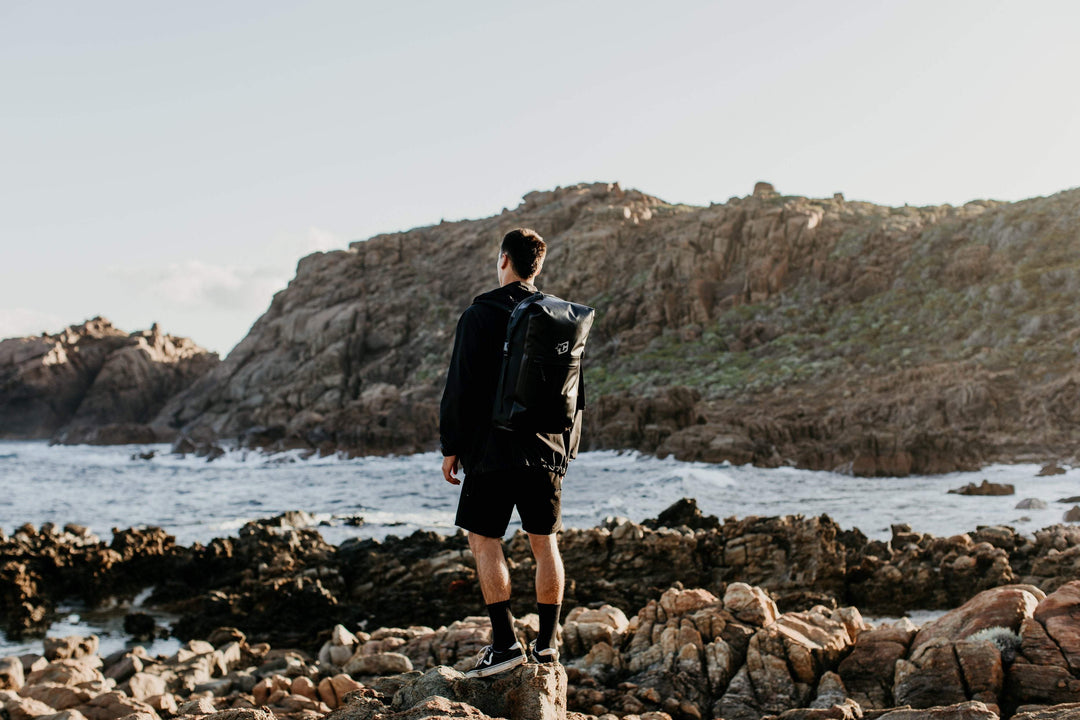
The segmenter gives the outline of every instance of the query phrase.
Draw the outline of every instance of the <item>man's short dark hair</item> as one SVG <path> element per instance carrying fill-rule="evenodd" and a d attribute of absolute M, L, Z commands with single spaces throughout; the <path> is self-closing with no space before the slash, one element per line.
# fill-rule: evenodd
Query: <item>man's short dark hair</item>
<path fill-rule="evenodd" d="M 534 230 L 526 228 L 517 228 L 507 233 L 502 240 L 500 251 L 509 257 L 514 271 L 520 278 L 527 279 L 533 277 L 540 271 L 546 252 L 546 244 L 542 237 Z"/>

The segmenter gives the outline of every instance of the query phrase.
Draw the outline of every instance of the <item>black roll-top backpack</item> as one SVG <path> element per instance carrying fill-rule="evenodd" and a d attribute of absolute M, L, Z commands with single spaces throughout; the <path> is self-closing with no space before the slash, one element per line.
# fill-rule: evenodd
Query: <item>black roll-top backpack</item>
<path fill-rule="evenodd" d="M 503 360 L 496 395 L 493 419 L 495 426 L 506 429 L 557 434 L 569 430 L 573 425 L 576 412 L 579 408 L 580 369 L 586 341 L 594 320 L 595 310 L 587 306 L 566 301 L 552 295 L 537 292 L 518 303 L 511 313 L 503 350 Z"/>

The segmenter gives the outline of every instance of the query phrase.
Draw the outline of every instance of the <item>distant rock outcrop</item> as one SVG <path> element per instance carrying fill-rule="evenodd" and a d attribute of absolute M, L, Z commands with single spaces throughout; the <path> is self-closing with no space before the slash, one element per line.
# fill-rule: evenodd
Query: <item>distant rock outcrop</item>
<path fill-rule="evenodd" d="M 150 330 L 125 333 L 100 316 L 79 325 L 72 325 L 58 334 L 0 340 L 0 437 L 15 439 L 52 438 L 61 442 L 108 444 L 163 441 L 176 434 L 163 427 L 159 432 L 148 425 L 169 399 L 220 362 L 217 355 L 199 347 L 191 339 L 162 334 L 155 323 Z"/>
<path fill-rule="evenodd" d="M 275 449 L 297 447 L 365 454 L 433 449 L 437 438 L 437 408 L 457 317 L 473 296 L 494 286 L 493 260 L 501 234 L 516 226 L 534 226 L 549 242 L 549 256 L 538 284 L 543 290 L 593 305 L 599 310 L 586 357 L 589 412 L 584 443 L 588 448 L 630 448 L 684 459 L 845 470 L 858 475 L 900 475 L 970 469 L 993 460 L 1069 460 L 1080 442 L 1080 371 L 1073 362 L 1080 325 L 1072 309 L 1080 305 L 1080 269 L 1070 260 L 1080 221 L 1080 189 L 1016 203 L 977 201 L 958 207 L 885 207 L 833 197 L 824 199 L 784 196 L 762 182 L 751 196 L 708 207 L 679 206 L 615 184 L 596 183 L 527 194 L 520 206 L 493 217 L 414 229 L 354 243 L 346 250 L 311 255 L 300 260 L 295 277 L 224 362 L 169 402 L 153 425 L 204 440 L 222 438 Z"/>

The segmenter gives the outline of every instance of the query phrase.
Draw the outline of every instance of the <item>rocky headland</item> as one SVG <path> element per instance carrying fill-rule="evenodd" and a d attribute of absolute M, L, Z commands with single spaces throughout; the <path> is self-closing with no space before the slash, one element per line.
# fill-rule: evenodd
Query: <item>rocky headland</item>
<path fill-rule="evenodd" d="M 48 439 L 69 443 L 114 444 L 172 441 L 174 433 L 158 433 L 150 424 L 168 400 L 218 364 L 219 358 L 186 338 L 163 334 L 155 323 L 149 330 L 126 333 L 104 318 L 97 317 L 53 335 L 0 340 L 0 439 Z"/>
<path fill-rule="evenodd" d="M 152 586 L 146 606 L 128 615 L 126 626 L 136 638 L 161 632 L 145 609 L 171 613 L 176 619 L 169 631 L 189 643 L 171 658 L 152 658 L 139 648 L 101 659 L 94 639 L 47 640 L 42 656 L 0 661 L 0 702 L 12 720 L 76 711 L 89 720 L 108 720 L 138 713 L 160 718 L 217 714 L 216 720 L 258 720 L 269 715 L 312 718 L 334 713 L 335 719 L 389 717 L 559 717 L 569 714 L 670 718 L 914 718 L 1073 717 L 1080 696 L 1080 528 L 1054 525 L 1027 538 L 1006 527 L 986 527 L 945 539 L 894 528 L 890 542 L 868 541 L 857 529 L 843 530 L 827 517 L 718 519 L 701 515 L 692 501 L 681 501 L 653 521 L 611 520 L 600 527 L 562 533 L 568 582 L 562 637 L 565 672 L 530 665 L 496 681 L 465 681 L 461 676 L 489 635 L 465 537 L 417 533 L 408 537 L 326 544 L 303 512 L 247 524 L 237 536 L 183 548 L 157 527 L 117 530 L 109 544 L 78 527 L 24 526 L 0 541 L 0 609 L 9 635 L 42 633 L 58 601 L 75 598 L 91 605 L 124 601 Z M 524 536 L 507 543 L 523 639 L 536 631 L 530 592 L 533 568 Z M 920 628 L 905 619 L 871 626 L 863 619 L 917 609 L 949 610 Z M 1049 716 L 1035 707 L 1058 706 Z"/>
<path fill-rule="evenodd" d="M 489 218 L 447 223 L 355 241 L 346 250 L 312 254 L 299 261 L 296 275 L 222 363 L 203 363 L 197 380 L 173 383 L 119 421 L 144 423 L 143 437 L 181 438 L 184 448 L 219 443 L 357 454 L 407 453 L 436 447 L 437 408 L 456 319 L 472 297 L 493 285 L 492 257 L 502 234 L 512 226 L 532 226 L 549 240 L 550 253 L 540 288 L 598 308 L 586 361 L 590 411 L 583 445 L 588 448 L 628 448 L 686 459 L 847 471 L 859 475 L 909 475 L 971 469 L 993 461 L 1075 461 L 1080 431 L 1080 371 L 1078 367 L 1080 272 L 1073 245 L 1080 228 L 1080 189 L 1014 203 L 975 201 L 960 207 L 887 207 L 833 198 L 786 197 L 760 182 L 751 195 L 704 207 L 675 204 L 607 182 L 529 193 L 518 207 Z M 26 411 L 6 413 L 0 436 L 54 433 L 74 412 L 73 396 L 61 382 L 46 403 L 25 383 L 0 383 L 0 408 L 19 403 Z M 135 439 L 133 426 L 126 432 L 86 431 L 100 441 Z M 92 423 L 115 423 L 99 405 L 83 414 Z M 55 340 L 42 340 L 39 354 L 54 352 Z M 68 442 L 88 437 L 72 429 Z"/>

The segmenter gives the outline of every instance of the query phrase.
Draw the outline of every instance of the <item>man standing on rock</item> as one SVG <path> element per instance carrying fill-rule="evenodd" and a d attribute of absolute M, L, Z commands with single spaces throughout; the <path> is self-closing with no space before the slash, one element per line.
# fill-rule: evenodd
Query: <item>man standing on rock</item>
<path fill-rule="evenodd" d="M 440 411 L 440 435 L 445 481 L 457 485 L 463 482 L 456 476 L 460 467 L 465 473 L 455 523 L 468 532 L 470 547 L 475 557 L 479 581 L 492 626 L 492 643 L 484 649 L 469 677 L 484 677 L 510 669 L 526 661 L 526 654 L 515 636 L 510 606 L 511 586 L 509 571 L 501 543 L 515 506 L 536 562 L 535 588 L 540 625 L 538 639 L 527 648 L 533 662 L 552 663 L 558 660 L 555 638 L 564 587 L 564 570 L 555 535 L 561 528 L 561 483 L 570 459 L 576 455 L 581 425 L 581 410 L 577 411 L 572 429 L 559 435 L 495 428 L 493 414 L 510 312 L 522 300 L 535 293 L 534 281 L 541 270 L 547 245 L 534 230 L 519 228 L 504 235 L 497 259 L 498 288 L 477 297 L 460 317 Z"/>

